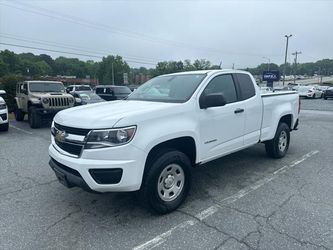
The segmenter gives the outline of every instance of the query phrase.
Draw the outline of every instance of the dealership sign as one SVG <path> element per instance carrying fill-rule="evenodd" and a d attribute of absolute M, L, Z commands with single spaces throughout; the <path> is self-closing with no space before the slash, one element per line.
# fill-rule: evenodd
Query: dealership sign
<path fill-rule="evenodd" d="M 264 71 L 263 74 L 263 81 L 271 82 L 275 81 L 279 81 L 280 79 L 280 75 L 279 71 Z"/>

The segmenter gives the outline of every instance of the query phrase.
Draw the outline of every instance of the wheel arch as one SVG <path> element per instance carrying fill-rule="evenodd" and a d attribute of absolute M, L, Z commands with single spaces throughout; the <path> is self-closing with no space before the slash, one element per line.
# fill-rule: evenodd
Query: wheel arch
<path fill-rule="evenodd" d="M 162 150 L 173 149 L 177 150 L 183 153 L 188 156 L 191 162 L 192 166 L 196 164 L 197 154 L 197 148 L 194 137 L 189 136 L 183 136 L 171 139 L 159 143 L 152 147 L 149 152 L 146 158 L 145 165 L 145 169 L 147 168 L 146 167 Z"/>

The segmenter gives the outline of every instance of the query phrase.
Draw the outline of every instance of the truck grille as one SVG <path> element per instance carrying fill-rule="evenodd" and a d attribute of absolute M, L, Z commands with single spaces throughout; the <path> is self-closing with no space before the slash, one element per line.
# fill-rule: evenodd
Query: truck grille
<path fill-rule="evenodd" d="M 54 137 L 55 144 L 61 149 L 66 152 L 72 155 L 79 157 L 83 148 L 85 144 L 85 140 L 79 141 L 74 141 L 69 138 L 67 138 L 68 136 L 73 135 L 85 136 L 89 133 L 90 129 L 85 129 L 69 127 L 61 125 L 57 123 L 54 123 L 54 127 L 51 130 L 51 132 Z"/>
<path fill-rule="evenodd" d="M 83 145 L 65 142 L 58 142 L 56 139 L 55 141 L 56 145 L 63 150 L 73 155 L 78 156 L 80 155 L 83 147 Z"/>
<path fill-rule="evenodd" d="M 52 107 L 66 107 L 70 106 L 69 99 L 70 98 L 64 97 L 52 97 L 48 98 L 49 100 L 49 106 Z"/>
<path fill-rule="evenodd" d="M 75 128 L 71 127 L 64 126 L 57 123 L 54 123 L 54 125 L 57 129 L 65 132 L 69 134 L 82 135 L 86 136 L 90 131 L 90 129 Z"/>
<path fill-rule="evenodd" d="M 0 114 L 0 118 L 1 117 L 3 121 L 7 120 L 7 114 Z"/>

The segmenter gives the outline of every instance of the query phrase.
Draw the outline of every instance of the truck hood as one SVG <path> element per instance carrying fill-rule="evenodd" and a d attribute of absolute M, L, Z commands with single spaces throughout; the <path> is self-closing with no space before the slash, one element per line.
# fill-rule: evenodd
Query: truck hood
<path fill-rule="evenodd" d="M 47 93 L 35 92 L 31 92 L 30 95 L 30 97 L 40 98 L 47 97 L 57 97 L 61 96 L 64 97 L 71 97 L 73 96 L 67 93 L 56 92 L 54 93 Z"/>
<path fill-rule="evenodd" d="M 78 128 L 97 129 L 112 128 L 117 122 L 126 117 L 130 121 L 132 117 L 137 117 L 143 115 L 150 116 L 154 114 L 154 113 L 158 114 L 168 109 L 174 109 L 174 107 L 181 104 L 172 103 L 152 102 L 143 101 L 125 100 L 118 100 L 120 101 L 104 102 L 102 103 L 85 105 L 67 109 L 59 112 L 54 119 L 55 122 L 65 126 Z M 133 119 L 133 123 L 127 125 L 135 125 L 135 119 Z"/>

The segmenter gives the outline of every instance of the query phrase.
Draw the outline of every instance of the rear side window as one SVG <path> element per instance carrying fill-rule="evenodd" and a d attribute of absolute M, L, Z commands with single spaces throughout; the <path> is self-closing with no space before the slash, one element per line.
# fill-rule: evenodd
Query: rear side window
<path fill-rule="evenodd" d="M 237 73 L 236 76 L 239 84 L 241 95 L 241 100 L 245 100 L 255 96 L 255 89 L 252 80 L 249 75 L 245 74 L 241 74 Z"/>
<path fill-rule="evenodd" d="M 127 87 L 123 86 L 125 87 L 114 87 L 113 90 L 115 94 L 130 94 L 131 92 L 131 90 Z"/>
<path fill-rule="evenodd" d="M 222 93 L 224 96 L 228 104 L 229 103 L 236 102 L 237 100 L 237 95 L 234 82 L 232 76 L 230 75 L 220 75 L 211 80 L 210 82 L 206 87 L 203 93 L 205 95 Z"/>
<path fill-rule="evenodd" d="M 76 89 L 78 91 L 91 91 L 91 88 L 87 86 L 77 86 Z"/>

